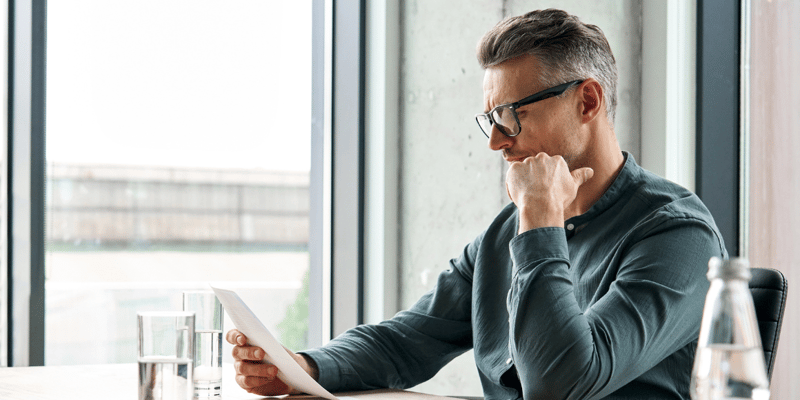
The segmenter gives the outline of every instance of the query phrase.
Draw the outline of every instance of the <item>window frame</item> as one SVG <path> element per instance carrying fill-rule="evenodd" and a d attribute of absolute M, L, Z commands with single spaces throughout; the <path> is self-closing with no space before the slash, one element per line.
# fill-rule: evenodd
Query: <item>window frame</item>
<path fill-rule="evenodd" d="M 729 257 L 740 255 L 741 176 L 740 161 L 742 124 L 740 111 L 741 71 L 741 1 L 717 0 L 704 0 L 697 3 L 697 52 L 696 169 L 695 182 L 697 195 L 701 198 L 712 214 L 725 242 Z"/>
<path fill-rule="evenodd" d="M 9 23 L 10 10 L 8 0 L 2 0 L 0 4 L 6 12 L 0 19 L 0 26 L 3 30 L 2 37 L 4 54 L 6 55 L 5 61 L 2 65 L 4 78 L 3 82 L 4 98 L 2 118 L 2 131 L 0 139 L 0 148 L 2 152 L 0 159 L 0 194 L 0 367 L 8 366 L 10 361 L 8 346 L 10 336 L 9 321 L 10 314 L 8 305 L 12 299 L 8 290 L 9 269 L 7 265 L 7 237 L 8 233 L 7 194 L 8 171 L 7 164 L 9 130 L 10 126 L 9 111 L 9 95 L 10 71 L 9 66 L 10 54 L 9 36 L 10 32 Z"/>
<path fill-rule="evenodd" d="M 363 323 L 364 237 L 364 198 L 365 194 L 364 175 L 365 144 L 364 140 L 365 108 L 364 84 L 365 78 L 365 2 L 361 0 L 335 1 L 332 5 L 332 65 L 330 85 L 331 91 L 331 175 L 332 191 L 330 208 L 332 212 L 331 225 L 331 306 L 330 339 L 350 328 Z"/>
<path fill-rule="evenodd" d="M 6 249 L 7 280 L 4 289 L 8 296 L 7 335 L 2 346 L 7 350 L 5 363 L 10 366 L 35 366 L 44 364 L 44 251 L 45 155 L 44 141 L 45 131 L 46 1 L 42 0 L 8 1 L 8 128 L 6 162 L 7 185 L 3 189 L 7 191 L 7 207 L 5 211 L 8 219 Z"/>

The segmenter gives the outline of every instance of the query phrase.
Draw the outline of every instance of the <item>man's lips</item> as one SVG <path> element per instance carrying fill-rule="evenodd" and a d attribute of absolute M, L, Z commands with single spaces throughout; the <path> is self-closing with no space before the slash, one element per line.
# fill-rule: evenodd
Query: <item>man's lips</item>
<path fill-rule="evenodd" d="M 517 162 L 523 161 L 526 157 L 522 157 L 511 154 L 508 151 L 508 149 L 503 149 L 502 154 L 503 157 L 508 163 Z"/>
<path fill-rule="evenodd" d="M 505 160 L 509 163 L 515 162 L 519 162 L 523 161 L 526 157 L 513 157 L 507 154 L 504 154 L 503 156 Z"/>

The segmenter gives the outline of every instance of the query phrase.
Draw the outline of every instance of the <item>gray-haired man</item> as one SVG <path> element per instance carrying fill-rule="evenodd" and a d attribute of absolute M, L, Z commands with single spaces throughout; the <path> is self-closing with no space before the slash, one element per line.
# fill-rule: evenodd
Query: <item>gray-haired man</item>
<path fill-rule="evenodd" d="M 509 164 L 506 184 L 511 202 L 439 277 L 436 287 L 409 309 L 380 324 L 355 327 L 321 348 L 294 355 L 298 362 L 328 390 L 337 391 L 391 387 L 406 388 L 427 380 L 456 356 L 472 348 L 486 399 L 572 398 L 689 399 L 688 388 L 707 283 L 704 267 L 711 256 L 726 256 L 723 241 L 708 210 L 694 194 L 637 166 L 632 156 L 620 150 L 614 131 L 617 74 L 613 55 L 601 30 L 559 10 L 545 10 L 503 20 L 479 41 L 478 58 L 485 71 L 483 86 L 485 110 L 475 117 L 492 150 L 500 151 Z M 275 366 L 254 363 L 261 350 L 247 345 L 244 336 L 236 330 L 227 333 L 237 360 L 237 382 L 246 389 L 265 395 L 290 393 L 294 390 L 275 378 Z"/>

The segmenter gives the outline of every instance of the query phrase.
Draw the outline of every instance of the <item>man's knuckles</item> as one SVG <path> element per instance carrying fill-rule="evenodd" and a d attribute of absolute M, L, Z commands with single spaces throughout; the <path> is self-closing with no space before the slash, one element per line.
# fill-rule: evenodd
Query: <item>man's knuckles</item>
<path fill-rule="evenodd" d="M 234 346 L 231 353 L 234 359 L 237 360 L 247 359 L 246 356 L 246 349 L 245 349 L 240 346 Z"/>
<path fill-rule="evenodd" d="M 238 385 L 245 389 L 250 389 L 259 387 L 273 382 L 274 378 L 265 377 L 261 376 L 256 376 L 244 374 L 237 374 L 235 378 Z"/>
<path fill-rule="evenodd" d="M 245 389 L 249 389 L 252 387 L 248 385 L 247 378 L 246 376 L 237 374 L 235 378 L 237 384 L 241 387 Z"/>

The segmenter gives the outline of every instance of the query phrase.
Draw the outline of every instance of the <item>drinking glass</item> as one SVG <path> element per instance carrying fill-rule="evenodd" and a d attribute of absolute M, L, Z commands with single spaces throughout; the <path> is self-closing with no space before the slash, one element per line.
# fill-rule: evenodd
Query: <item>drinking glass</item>
<path fill-rule="evenodd" d="M 191 400 L 193 396 L 193 376 L 194 326 L 195 318 L 193 312 L 139 312 L 138 316 L 138 382 L 139 400 Z"/>
<path fill-rule="evenodd" d="M 216 397 L 221 395 L 222 373 L 222 341 L 223 307 L 212 291 L 184 291 L 183 296 L 183 311 L 195 312 L 195 342 L 194 375 L 195 398 Z"/>

